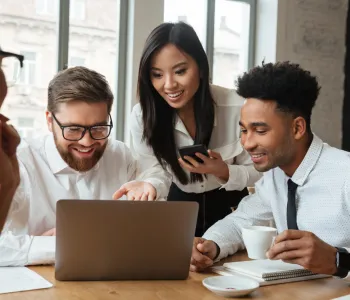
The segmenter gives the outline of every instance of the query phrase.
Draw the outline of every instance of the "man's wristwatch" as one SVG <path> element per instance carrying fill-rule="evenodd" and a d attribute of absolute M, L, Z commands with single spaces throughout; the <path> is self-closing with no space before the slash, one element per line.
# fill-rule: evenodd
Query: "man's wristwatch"
<path fill-rule="evenodd" d="M 336 262 L 337 272 L 332 275 L 338 277 L 342 278 L 345 278 L 350 270 L 350 253 L 344 248 L 336 247 L 337 251 L 336 258 Z"/>

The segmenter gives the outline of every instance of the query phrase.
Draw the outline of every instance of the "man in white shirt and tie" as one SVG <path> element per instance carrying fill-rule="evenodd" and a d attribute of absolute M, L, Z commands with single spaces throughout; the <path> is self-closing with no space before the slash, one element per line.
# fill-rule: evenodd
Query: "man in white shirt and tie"
<path fill-rule="evenodd" d="M 19 161 L 21 182 L 17 190 L 3 231 L 0 237 L 0 266 L 16 266 L 32 264 L 53 263 L 55 246 L 55 224 L 56 202 L 61 199 L 118 199 L 125 195 L 128 200 L 155 200 L 166 197 L 171 180 L 166 174 L 159 176 L 164 171 L 160 168 L 150 168 L 141 172 L 130 151 L 124 143 L 109 138 L 113 125 L 110 113 L 113 101 L 113 95 L 107 82 L 101 74 L 83 67 L 74 67 L 58 73 L 50 83 L 48 90 L 48 105 L 46 116 L 48 127 L 52 134 L 24 142 L 18 149 L 17 156 Z"/>
<path fill-rule="evenodd" d="M 255 224 L 264 224 L 274 221 L 279 233 L 274 244 L 267 253 L 269 259 L 281 259 L 287 262 L 298 264 L 316 273 L 327 274 L 346 278 L 350 269 L 349 257 L 350 241 L 350 153 L 332 147 L 326 144 L 311 131 L 310 121 L 312 109 L 318 96 L 320 88 L 315 77 L 295 64 L 283 62 L 274 64 L 270 63 L 254 68 L 239 78 L 237 93 L 247 100 L 241 109 L 241 142 L 252 158 L 255 167 L 258 171 L 265 172 L 263 178 L 255 184 L 255 193 L 244 198 L 236 211 L 216 223 L 206 231 L 202 238 L 195 238 L 191 262 L 191 271 L 199 271 L 212 265 L 214 261 L 219 260 L 244 248 L 241 231 L 244 226 Z"/>

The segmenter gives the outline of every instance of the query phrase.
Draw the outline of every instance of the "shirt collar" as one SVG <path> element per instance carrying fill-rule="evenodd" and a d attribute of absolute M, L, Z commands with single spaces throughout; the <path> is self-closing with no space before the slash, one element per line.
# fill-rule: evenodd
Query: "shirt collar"
<path fill-rule="evenodd" d="M 184 133 L 188 135 L 188 132 L 183 122 L 180 117 L 176 113 L 175 126 L 175 130 L 177 130 Z M 218 126 L 217 125 L 217 110 L 215 105 L 214 107 L 214 127 Z"/>
<path fill-rule="evenodd" d="M 63 171 L 68 171 L 69 173 L 73 173 L 82 174 L 82 172 L 77 171 L 69 167 L 68 165 L 62 158 L 58 151 L 52 134 L 49 134 L 46 139 L 45 144 L 45 151 L 48 162 L 48 164 L 53 174 L 58 174 L 62 172 Z M 99 161 L 92 169 L 87 172 L 89 172 L 95 170 L 99 168 Z M 108 147 L 108 143 L 107 146 L 106 151 Z"/>
<path fill-rule="evenodd" d="M 45 144 L 45 151 L 48 162 L 48 164 L 53 174 L 56 174 L 62 171 L 68 167 L 67 163 L 63 160 L 58 151 L 52 134 L 49 134 L 46 139 Z"/>
<path fill-rule="evenodd" d="M 312 170 L 313 170 L 319 159 L 323 148 L 323 141 L 318 137 L 317 137 L 314 133 L 312 142 L 303 160 L 295 172 L 292 177 L 293 182 L 294 182 L 299 185 L 297 186 L 302 186 L 305 182 Z"/>

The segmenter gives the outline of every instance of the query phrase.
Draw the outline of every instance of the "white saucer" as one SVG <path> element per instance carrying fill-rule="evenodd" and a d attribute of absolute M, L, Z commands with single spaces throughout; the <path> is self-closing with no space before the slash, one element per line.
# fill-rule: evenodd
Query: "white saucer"
<path fill-rule="evenodd" d="M 204 286 L 213 292 L 221 296 L 230 297 L 234 297 L 247 295 L 255 290 L 259 287 L 259 283 L 254 279 L 244 278 L 237 275 L 228 276 L 216 276 L 205 278 L 202 282 Z"/>

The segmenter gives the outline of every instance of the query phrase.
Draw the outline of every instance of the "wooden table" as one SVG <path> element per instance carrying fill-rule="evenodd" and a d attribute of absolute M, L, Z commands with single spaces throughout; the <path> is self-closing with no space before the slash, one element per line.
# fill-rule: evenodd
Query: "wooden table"
<path fill-rule="evenodd" d="M 53 288 L 48 289 L 0 295 L 1 300 L 13 299 L 28 300 L 96 300 L 114 300 L 118 299 L 135 300 L 199 300 L 226 299 L 212 293 L 202 285 L 202 281 L 205 277 L 216 275 L 211 273 L 200 274 L 190 272 L 188 280 L 174 281 L 108 281 L 86 282 L 61 282 L 54 279 L 54 266 L 38 266 L 30 268 L 54 284 Z M 261 287 L 246 298 L 285 300 L 292 299 L 330 299 L 350 294 L 350 283 L 340 279 L 327 278 L 300 282 Z M 220 262 L 247 260 L 246 253 L 239 253 Z"/>

